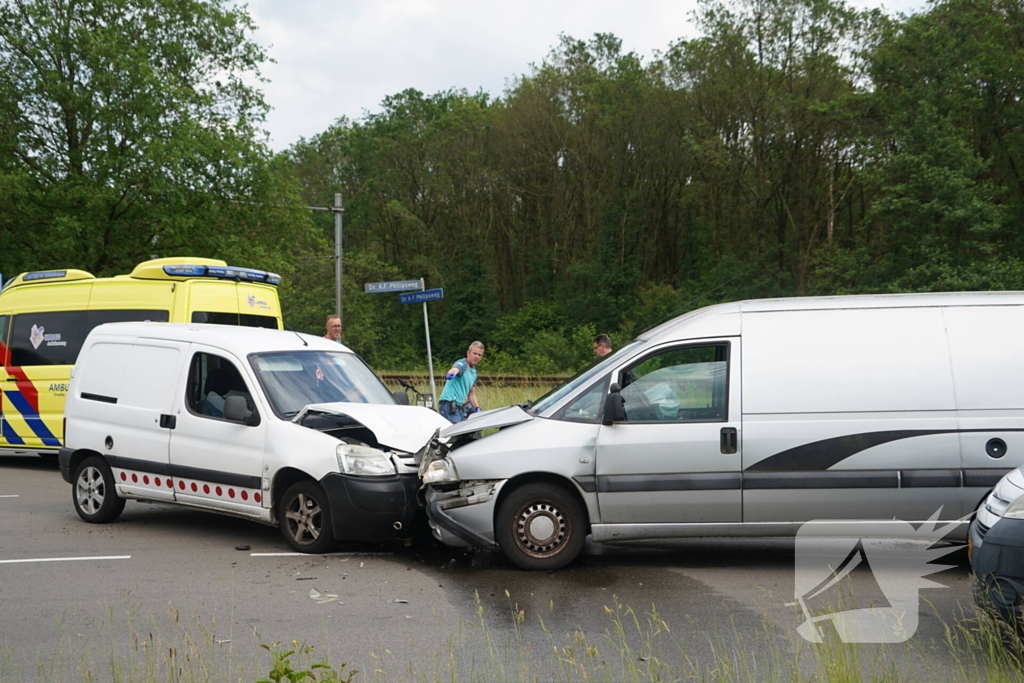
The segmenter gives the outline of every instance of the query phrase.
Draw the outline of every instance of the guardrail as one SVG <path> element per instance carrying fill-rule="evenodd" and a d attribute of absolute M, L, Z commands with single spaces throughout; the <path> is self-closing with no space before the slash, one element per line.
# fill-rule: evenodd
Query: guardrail
<path fill-rule="evenodd" d="M 567 381 L 570 377 L 560 376 L 526 376 L 504 375 L 491 375 L 479 374 L 477 384 L 484 386 L 498 385 L 513 386 L 525 386 L 534 385 L 557 386 Z M 417 386 L 429 384 L 429 376 L 425 374 L 421 375 L 413 374 L 380 374 L 380 378 L 386 382 L 397 382 L 404 379 Z M 439 386 L 445 381 L 445 375 L 437 375 L 434 382 Z"/>

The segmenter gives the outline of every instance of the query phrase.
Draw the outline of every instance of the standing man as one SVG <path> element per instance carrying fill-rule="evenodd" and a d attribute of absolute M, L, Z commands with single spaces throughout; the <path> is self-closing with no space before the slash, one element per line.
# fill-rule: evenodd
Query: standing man
<path fill-rule="evenodd" d="M 593 338 L 593 351 L 595 355 L 600 358 L 605 356 L 612 352 L 612 343 L 609 336 L 606 334 L 602 333 L 597 335 Z"/>
<path fill-rule="evenodd" d="M 484 355 L 484 344 L 475 340 L 468 348 L 466 358 L 457 360 L 446 375 L 446 383 L 439 399 L 440 414 L 454 424 L 463 421 L 467 415 L 463 412 L 463 406 L 471 406 L 467 413 L 480 412 L 479 404 L 475 394 L 475 386 L 477 375 L 475 368 Z"/>
<path fill-rule="evenodd" d="M 342 324 L 338 315 L 332 314 L 327 317 L 325 328 L 326 326 L 326 333 L 324 338 L 341 344 Z"/>

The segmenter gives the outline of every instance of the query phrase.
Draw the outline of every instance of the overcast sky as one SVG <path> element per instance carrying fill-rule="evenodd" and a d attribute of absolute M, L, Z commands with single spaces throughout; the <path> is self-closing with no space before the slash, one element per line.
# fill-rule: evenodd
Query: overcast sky
<path fill-rule="evenodd" d="M 317 135 L 342 116 L 354 119 L 378 110 L 382 98 L 412 87 L 428 94 L 455 87 L 501 95 L 509 79 L 530 72 L 530 63 L 541 63 L 563 33 L 578 39 L 588 39 L 598 32 L 612 33 L 622 40 L 624 52 L 633 51 L 647 58 L 677 39 L 696 35 L 690 17 L 695 0 L 514 0 L 508 2 L 452 0 L 248 0 L 249 11 L 258 27 L 255 38 L 276 62 L 265 66 L 264 75 L 271 80 L 263 89 L 272 108 L 267 121 L 271 147 L 279 152 L 299 140 Z M 851 0 L 854 7 L 882 7 L 892 13 L 921 11 L 925 0 Z"/>

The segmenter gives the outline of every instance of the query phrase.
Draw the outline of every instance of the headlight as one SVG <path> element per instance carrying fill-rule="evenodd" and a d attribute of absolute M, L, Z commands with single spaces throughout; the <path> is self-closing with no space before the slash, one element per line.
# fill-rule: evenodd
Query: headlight
<path fill-rule="evenodd" d="M 1018 519 L 1024 519 L 1024 496 L 1011 503 L 1003 513 L 1003 518 Z"/>
<path fill-rule="evenodd" d="M 396 474 L 396 470 L 389 456 L 382 451 L 369 447 L 347 444 L 339 444 L 336 451 L 339 469 L 343 473 L 358 476 L 386 476 Z"/>
<path fill-rule="evenodd" d="M 442 459 L 431 460 L 422 476 L 422 480 L 424 484 L 458 481 L 459 477 L 453 463 L 443 457 Z"/>

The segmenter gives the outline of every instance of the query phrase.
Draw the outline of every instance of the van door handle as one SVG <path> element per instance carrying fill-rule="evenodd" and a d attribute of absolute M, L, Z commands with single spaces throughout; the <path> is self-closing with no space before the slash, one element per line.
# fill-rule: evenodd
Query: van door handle
<path fill-rule="evenodd" d="M 737 453 L 738 447 L 738 436 L 737 429 L 733 427 L 725 427 L 721 428 L 720 443 L 721 454 L 733 454 Z"/>
<path fill-rule="evenodd" d="M 176 425 L 176 417 L 173 415 L 160 414 L 159 424 L 160 428 L 175 429 Z"/>

